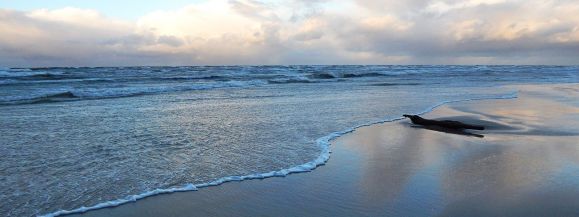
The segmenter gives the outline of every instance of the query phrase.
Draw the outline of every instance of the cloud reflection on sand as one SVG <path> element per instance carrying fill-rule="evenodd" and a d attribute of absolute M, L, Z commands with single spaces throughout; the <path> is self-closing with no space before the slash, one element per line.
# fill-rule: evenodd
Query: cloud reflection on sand
<path fill-rule="evenodd" d="M 514 209 L 518 213 L 529 213 L 531 205 L 548 206 L 553 205 L 546 202 L 541 202 L 540 197 L 545 195 L 565 206 L 572 207 L 574 201 L 562 201 L 563 198 L 579 200 L 579 193 L 554 194 L 553 191 L 560 191 L 568 187 L 559 185 L 559 179 L 565 178 L 567 184 L 572 183 L 579 184 L 579 177 L 568 171 L 579 171 L 579 131 L 577 127 L 579 108 L 555 100 L 538 98 L 531 92 L 522 91 L 520 99 L 507 101 L 461 103 L 441 108 L 427 116 L 431 117 L 443 117 L 449 119 L 454 115 L 460 120 L 484 122 L 493 126 L 486 130 L 484 139 L 472 138 L 417 128 L 411 128 L 405 123 L 385 124 L 389 126 L 361 129 L 354 135 L 341 142 L 350 152 L 358 152 L 366 158 L 365 164 L 374 166 L 362 166 L 363 171 L 361 181 L 362 189 L 368 202 L 375 203 L 395 204 L 394 209 L 400 209 L 400 206 L 410 209 L 428 207 L 428 204 L 416 205 L 421 201 L 444 200 L 442 215 L 477 215 L 477 209 L 470 210 L 472 206 L 485 207 L 483 214 L 499 214 L 505 209 Z M 409 195 L 415 199 L 403 204 L 399 204 L 400 199 Z M 424 190 L 424 182 L 433 182 L 440 181 L 439 185 L 430 185 Z M 422 192 L 408 191 L 408 189 L 422 189 Z M 433 192 L 442 192 L 443 196 L 433 195 Z M 423 182 L 412 181 L 421 176 Z M 560 96 L 569 97 L 568 93 L 559 93 Z M 570 174 L 561 178 L 562 173 Z M 436 196 L 441 198 L 424 198 Z"/>

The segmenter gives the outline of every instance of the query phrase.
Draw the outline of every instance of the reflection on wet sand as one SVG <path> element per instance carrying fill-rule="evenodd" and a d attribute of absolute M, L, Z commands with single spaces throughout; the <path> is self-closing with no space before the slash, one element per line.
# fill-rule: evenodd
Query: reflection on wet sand
<path fill-rule="evenodd" d="M 363 167 L 361 182 L 368 201 L 387 204 L 394 203 L 398 206 L 421 209 L 416 203 L 434 195 L 415 193 L 414 200 L 404 204 L 395 202 L 405 195 L 404 190 L 421 188 L 425 192 L 439 192 L 443 194 L 425 200 L 443 200 L 444 205 L 433 209 L 440 209 L 441 216 L 461 216 L 515 214 L 529 216 L 546 214 L 550 211 L 538 212 L 536 207 L 557 208 L 564 214 L 579 213 L 579 193 L 574 186 L 579 183 L 579 154 L 579 108 L 559 103 L 566 100 L 552 100 L 537 98 L 524 92 L 518 100 L 488 103 L 474 102 L 447 106 L 429 114 L 430 117 L 456 120 L 488 126 L 483 139 L 474 139 L 469 131 L 454 132 L 445 129 L 418 127 L 403 123 L 385 124 L 388 126 L 361 129 L 352 137 L 345 138 L 344 147 L 353 152 L 363 152 L 369 163 L 376 166 Z M 431 189 L 423 189 L 422 183 L 410 181 L 415 177 L 436 176 L 424 181 L 440 180 L 439 185 L 429 185 Z M 563 178 L 566 184 L 562 185 L 560 179 L 564 170 L 568 170 Z M 559 201 L 544 201 L 540 198 L 546 198 Z M 561 194 L 553 192 L 566 192 Z"/>
<path fill-rule="evenodd" d="M 468 130 L 451 129 L 437 126 L 416 126 L 414 125 L 410 127 L 418 128 L 435 131 L 447 133 L 452 134 L 467 136 L 472 136 L 480 138 L 484 138 L 484 135 L 471 132 Z"/>

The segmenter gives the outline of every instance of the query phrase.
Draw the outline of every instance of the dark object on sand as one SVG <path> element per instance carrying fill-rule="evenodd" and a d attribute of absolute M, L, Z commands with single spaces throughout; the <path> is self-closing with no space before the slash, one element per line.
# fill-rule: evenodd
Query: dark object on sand
<path fill-rule="evenodd" d="M 439 120 L 441 121 L 435 120 L 425 119 L 417 115 L 406 115 L 402 115 L 407 118 L 411 119 L 412 123 L 419 125 L 430 126 L 438 126 L 451 129 L 466 129 L 481 130 L 485 130 L 484 126 L 466 124 L 458 121 L 446 120 Z"/>

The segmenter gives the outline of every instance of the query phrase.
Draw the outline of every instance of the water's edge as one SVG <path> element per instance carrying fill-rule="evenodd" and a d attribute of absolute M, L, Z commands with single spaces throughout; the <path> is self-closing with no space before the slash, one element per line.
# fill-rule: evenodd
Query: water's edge
<path fill-rule="evenodd" d="M 139 194 L 126 196 L 125 198 L 99 203 L 95 205 L 87 207 L 83 206 L 72 210 L 61 210 L 43 215 L 41 217 L 53 217 L 70 214 L 82 213 L 93 210 L 117 206 L 142 199 L 151 196 L 168 193 L 190 191 L 195 191 L 201 188 L 220 185 L 229 182 L 256 179 L 263 179 L 271 177 L 284 177 L 290 174 L 295 173 L 309 172 L 325 164 L 329 160 L 331 152 L 330 147 L 330 142 L 341 136 L 352 132 L 359 128 L 373 125 L 402 120 L 404 117 L 385 119 L 367 123 L 356 126 L 340 131 L 335 132 L 320 138 L 316 139 L 316 143 L 321 149 L 319 156 L 315 159 L 306 163 L 289 168 L 276 171 L 272 171 L 265 173 L 254 174 L 239 176 L 231 176 L 220 178 L 210 182 L 195 184 L 189 183 L 179 187 L 164 189 L 157 189 Z M 430 112 L 439 107 L 446 104 L 460 102 L 485 100 L 513 99 L 517 98 L 518 90 L 509 94 L 487 97 L 474 98 L 457 100 L 444 101 L 434 105 L 415 115 L 420 115 Z"/>

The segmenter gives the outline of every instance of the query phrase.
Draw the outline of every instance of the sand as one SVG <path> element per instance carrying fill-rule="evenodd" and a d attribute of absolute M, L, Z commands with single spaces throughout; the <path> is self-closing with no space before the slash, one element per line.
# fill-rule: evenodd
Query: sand
<path fill-rule="evenodd" d="M 450 119 L 488 126 L 485 131 L 468 131 L 485 137 L 461 133 L 444 132 L 414 126 L 406 120 L 364 127 L 341 137 L 332 142 L 332 155 L 328 163 L 309 173 L 292 174 L 288 176 L 228 183 L 195 191 L 159 195 L 116 207 L 87 212 L 81 216 L 579 216 L 579 85 L 561 85 L 539 86 L 517 86 L 520 90 L 518 99 L 473 101 L 449 104 L 438 108 L 423 117 L 437 119 Z"/>

